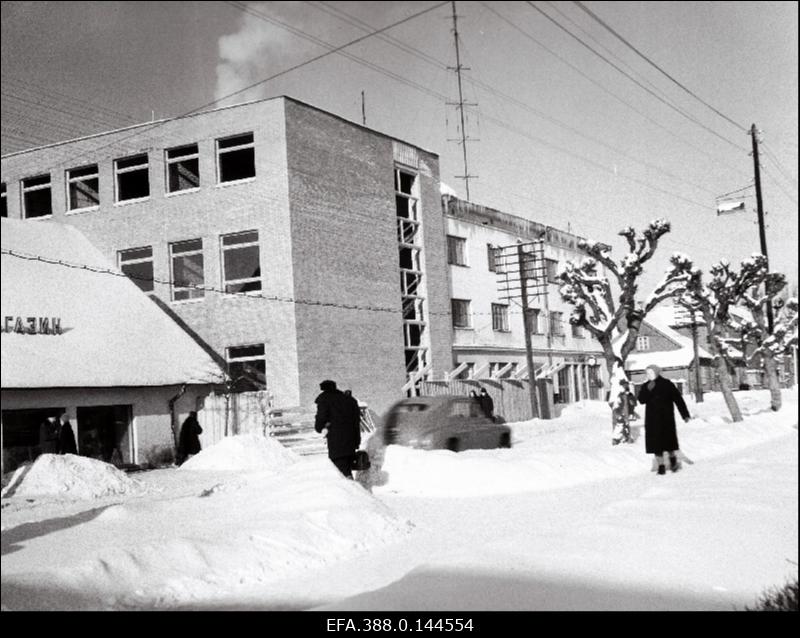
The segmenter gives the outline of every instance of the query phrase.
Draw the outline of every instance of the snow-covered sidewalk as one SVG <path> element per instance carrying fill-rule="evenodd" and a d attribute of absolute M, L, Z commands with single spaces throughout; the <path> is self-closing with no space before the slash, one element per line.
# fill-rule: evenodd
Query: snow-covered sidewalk
<path fill-rule="evenodd" d="M 325 458 L 300 458 L 269 440 L 238 436 L 205 451 L 180 468 L 137 473 L 121 489 L 112 467 L 83 469 L 84 461 L 39 459 L 44 467 L 17 481 L 2 502 L 2 605 L 11 609 L 149 609 L 306 609 L 324 605 L 338 609 L 724 609 L 752 604 L 757 594 L 797 571 L 797 392 L 785 392 L 783 411 L 771 413 L 766 392 L 736 393 L 746 417 L 744 423 L 731 424 L 719 394 L 689 408 L 698 418 L 677 427 L 685 459 L 682 471 L 662 477 L 653 473 L 641 441 L 611 448 L 607 408 L 598 402 L 570 406 L 559 420 L 513 424 L 515 448 L 458 453 L 389 448 L 372 494 L 356 483 L 344 480 Z M 109 484 L 86 485 L 87 479 Z"/>

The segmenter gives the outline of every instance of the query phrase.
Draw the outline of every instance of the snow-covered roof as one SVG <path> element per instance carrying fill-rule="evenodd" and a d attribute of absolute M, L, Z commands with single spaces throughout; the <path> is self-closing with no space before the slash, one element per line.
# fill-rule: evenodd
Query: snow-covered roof
<path fill-rule="evenodd" d="M 643 321 L 680 347 L 674 350 L 653 351 L 641 352 L 634 351 L 630 353 L 626 361 L 626 370 L 642 370 L 651 365 L 656 365 L 662 368 L 673 368 L 688 367 L 693 362 L 694 356 L 692 339 L 681 334 L 671 327 L 675 322 L 675 315 L 673 306 L 658 306 L 647 314 Z M 699 345 L 698 349 L 700 358 L 713 359 L 712 355 Z M 624 340 L 627 336 L 627 331 L 618 337 L 616 341 Z"/>
<path fill-rule="evenodd" d="M 4 325 L 7 317 L 21 317 L 27 328 L 27 317 L 60 318 L 62 334 L 24 334 L 4 331 L 0 340 L 2 360 L 2 388 L 157 386 L 220 381 L 221 370 L 209 355 L 130 280 L 122 277 L 12 256 L 6 251 L 119 272 L 76 228 L 48 221 L 12 220 L 3 218 L 2 223 L 2 282 L 1 307 Z"/>

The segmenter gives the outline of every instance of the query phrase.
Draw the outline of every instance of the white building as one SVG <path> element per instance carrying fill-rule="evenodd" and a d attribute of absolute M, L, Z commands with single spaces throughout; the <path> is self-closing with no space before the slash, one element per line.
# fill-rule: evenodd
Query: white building
<path fill-rule="evenodd" d="M 449 373 L 455 378 L 527 378 L 523 316 L 520 299 L 505 299 L 502 292 L 503 266 L 497 264 L 496 249 L 543 240 L 543 255 L 546 265 L 541 269 L 542 280 L 539 289 L 548 294 L 535 296 L 531 302 L 535 317 L 532 328 L 533 359 L 537 378 L 551 377 L 557 402 L 571 402 L 588 398 L 600 399 L 604 373 L 603 353 L 599 343 L 584 330 L 568 323 L 572 306 L 562 301 L 556 276 L 567 260 L 579 262 L 586 256 L 577 248 L 578 236 L 542 224 L 458 199 L 443 189 L 443 211 L 445 215 L 451 288 L 454 369 Z"/>
<path fill-rule="evenodd" d="M 0 340 L 1 356 L 3 471 L 39 455 L 39 426 L 46 418 L 66 412 L 75 430 L 78 453 L 122 465 L 154 463 L 170 459 L 173 449 L 173 431 L 192 410 L 196 410 L 213 383 L 221 381 L 223 372 L 213 359 L 129 279 L 114 267 L 77 229 L 62 224 L 2 219 L 2 301 L 3 331 Z"/>

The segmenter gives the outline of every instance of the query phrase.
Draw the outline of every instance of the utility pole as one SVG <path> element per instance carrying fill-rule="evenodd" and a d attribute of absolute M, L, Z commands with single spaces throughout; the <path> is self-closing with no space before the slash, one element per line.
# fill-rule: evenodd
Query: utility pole
<path fill-rule="evenodd" d="M 761 252 L 767 260 L 767 269 L 769 269 L 769 263 L 767 249 L 765 226 L 760 174 L 760 168 L 758 144 L 756 125 L 753 123 L 751 127 L 752 153 L 754 163 L 755 183 L 760 244 Z M 767 300 L 767 317 L 769 334 L 773 334 L 773 312 L 772 303 L 770 299 Z"/>
<path fill-rule="evenodd" d="M 465 127 L 465 118 L 464 109 L 465 105 L 476 106 L 478 104 L 468 104 L 464 101 L 463 94 L 461 70 L 468 70 L 468 67 L 462 67 L 460 59 L 459 38 L 457 24 L 456 2 L 451 0 L 454 38 L 456 58 L 456 67 L 448 67 L 455 70 L 457 76 L 458 90 L 458 102 L 449 104 L 457 107 L 460 115 L 461 131 L 460 140 L 449 140 L 461 142 L 462 148 L 464 169 L 464 174 L 456 177 L 464 179 L 465 183 L 466 198 L 470 201 L 469 179 L 476 176 L 471 176 L 468 169 L 467 146 L 467 137 Z"/>
<path fill-rule="evenodd" d="M 532 419 L 540 416 L 537 406 L 536 390 L 533 357 L 531 334 L 531 318 L 532 310 L 529 306 L 528 295 L 528 281 L 526 263 L 526 255 L 523 249 L 523 244 L 517 246 L 518 263 L 521 285 L 521 296 L 523 313 L 524 333 L 526 352 L 526 363 L 528 371 L 529 387 L 529 395 L 532 415 Z"/>
<path fill-rule="evenodd" d="M 704 402 L 702 384 L 700 370 L 700 362 L 698 340 L 697 322 L 695 313 L 692 311 L 691 331 L 692 333 L 693 348 L 695 375 L 695 399 L 696 403 L 700 403 Z"/>

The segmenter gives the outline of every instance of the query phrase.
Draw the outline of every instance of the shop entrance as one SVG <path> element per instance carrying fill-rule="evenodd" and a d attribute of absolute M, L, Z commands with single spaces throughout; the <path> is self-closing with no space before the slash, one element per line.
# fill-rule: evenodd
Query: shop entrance
<path fill-rule="evenodd" d="M 132 410 L 130 405 L 77 407 L 77 440 L 79 454 L 117 465 L 132 463 L 132 448 L 130 427 Z"/>
<path fill-rule="evenodd" d="M 40 425 L 49 417 L 57 417 L 65 411 L 63 407 L 46 408 L 11 410 L 2 410 L 2 433 L 3 472 L 12 471 L 25 462 L 30 462 L 36 459 L 41 452 L 39 439 Z"/>

